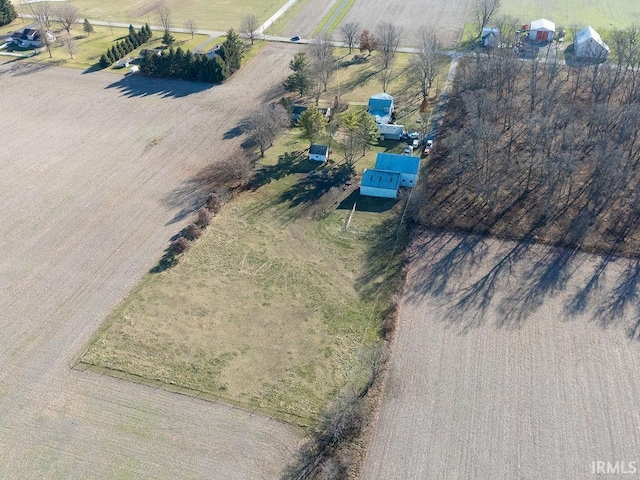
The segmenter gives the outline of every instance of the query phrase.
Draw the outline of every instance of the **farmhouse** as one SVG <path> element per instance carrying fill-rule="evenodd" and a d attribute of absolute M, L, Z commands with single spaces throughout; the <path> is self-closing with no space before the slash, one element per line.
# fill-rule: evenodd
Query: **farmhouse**
<path fill-rule="evenodd" d="M 485 47 L 493 47 L 497 46 L 499 42 L 500 32 L 497 27 L 483 27 L 481 35 L 482 45 Z"/>
<path fill-rule="evenodd" d="M 401 173 L 374 169 L 366 169 L 363 173 L 360 188 L 361 195 L 388 198 L 396 198 L 400 184 L 400 174 Z"/>
<path fill-rule="evenodd" d="M 608 58 L 610 51 L 609 47 L 601 38 L 597 31 L 594 30 L 590 25 L 577 32 L 574 38 L 574 53 L 576 57 L 580 58 L 604 60 Z"/>
<path fill-rule="evenodd" d="M 391 95 L 384 93 L 380 93 L 370 97 L 368 104 L 368 113 L 372 115 L 378 124 L 386 124 L 390 123 L 394 107 L 393 98 Z"/>
<path fill-rule="evenodd" d="M 308 155 L 309 160 L 313 161 L 326 162 L 329 156 L 329 147 L 325 145 L 321 145 L 311 144 L 309 151 L 309 157 Z"/>
<path fill-rule="evenodd" d="M 375 166 L 376 171 L 377 170 L 396 172 L 400 174 L 400 186 L 413 187 L 416 185 L 418 178 L 420 166 L 420 158 L 416 156 L 412 156 L 384 153 L 380 152 L 377 155 Z"/>
<path fill-rule="evenodd" d="M 35 29 L 30 29 L 26 28 L 21 32 L 16 32 L 12 34 L 10 41 L 16 45 L 20 47 L 27 48 L 37 48 L 42 46 L 41 35 L 39 31 Z M 47 31 L 46 36 L 49 43 L 53 43 L 56 39 L 55 35 L 51 32 Z"/>
<path fill-rule="evenodd" d="M 545 19 L 541 19 L 531 22 L 529 32 L 529 39 L 533 41 L 540 42 L 549 42 L 553 40 L 555 33 L 555 23 L 549 20 Z"/>

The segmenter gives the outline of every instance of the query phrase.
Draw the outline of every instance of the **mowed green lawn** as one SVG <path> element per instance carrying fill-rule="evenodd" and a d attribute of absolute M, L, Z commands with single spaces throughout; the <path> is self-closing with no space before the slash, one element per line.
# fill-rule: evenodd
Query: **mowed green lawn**
<path fill-rule="evenodd" d="M 242 18 L 248 14 L 255 14 L 261 21 L 265 21 L 279 9 L 284 4 L 286 0 L 244 0 L 240 1 L 228 0 L 167 0 L 174 26 L 181 27 L 187 19 L 194 19 L 200 28 L 225 31 L 231 28 L 238 29 Z M 71 0 L 70 3 L 74 5 L 80 10 L 82 17 L 98 20 L 142 23 L 147 22 L 152 25 L 158 25 L 158 21 L 155 9 L 159 2 L 155 0 L 111 0 L 107 1 L 99 0 Z"/>
<path fill-rule="evenodd" d="M 381 318 L 396 282 L 385 275 L 397 273 L 398 259 L 392 255 L 393 237 L 403 202 L 363 199 L 348 231 L 343 228 L 354 198 L 341 202 L 350 192 L 342 190 L 342 181 L 321 196 L 322 181 L 308 181 L 307 173 L 323 169 L 303 158 L 292 157 L 290 153 L 306 147 L 294 131 L 284 135 L 263 161 L 265 185 L 254 192 L 245 192 L 225 206 L 209 228 L 172 269 L 148 275 L 97 334 L 81 361 L 205 392 L 211 398 L 218 397 L 249 409 L 260 408 L 286 419 L 286 412 L 313 422 L 329 400 L 347 384 L 356 384 L 364 379 L 362 367 L 368 349 L 379 341 Z M 392 268 L 384 270 L 393 257 Z"/>
<path fill-rule="evenodd" d="M 555 22 L 557 27 L 563 26 L 567 30 L 572 25 L 577 25 L 581 27 L 588 24 L 597 29 L 606 30 L 612 30 L 618 28 L 624 28 L 634 23 L 640 23 L 640 3 L 636 0 L 547 0 L 543 2 L 533 2 L 529 0 L 510 0 L 502 2 L 500 14 L 507 14 L 518 19 L 524 24 L 540 18 L 546 18 Z"/>

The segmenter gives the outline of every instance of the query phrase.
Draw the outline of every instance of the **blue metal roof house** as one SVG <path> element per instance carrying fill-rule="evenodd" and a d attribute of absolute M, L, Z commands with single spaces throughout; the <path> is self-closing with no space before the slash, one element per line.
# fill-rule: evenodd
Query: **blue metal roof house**
<path fill-rule="evenodd" d="M 378 124 L 387 124 L 391 121 L 391 117 L 394 108 L 393 99 L 391 95 L 384 93 L 379 93 L 369 98 L 368 105 L 368 111 L 375 119 Z"/>
<path fill-rule="evenodd" d="M 420 158 L 416 156 L 412 156 L 384 153 L 381 152 L 377 154 L 375 166 L 376 171 L 377 170 L 396 172 L 400 174 L 400 186 L 414 187 L 418 180 L 420 165 Z"/>
<path fill-rule="evenodd" d="M 360 194 L 370 196 L 388 198 L 396 198 L 397 196 L 400 185 L 400 174 L 397 172 L 393 172 L 374 169 L 365 169 L 362 175 L 362 179 L 360 187 Z"/>

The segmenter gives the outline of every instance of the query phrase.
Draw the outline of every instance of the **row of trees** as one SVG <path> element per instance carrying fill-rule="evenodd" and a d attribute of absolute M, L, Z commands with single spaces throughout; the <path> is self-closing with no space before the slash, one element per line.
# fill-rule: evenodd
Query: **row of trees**
<path fill-rule="evenodd" d="M 240 68 L 245 49 L 242 41 L 234 31 L 230 30 L 225 41 L 221 46 L 219 55 L 215 55 L 211 58 L 201 54 L 195 54 L 190 51 L 185 52 L 179 47 L 175 49 L 171 48 L 159 55 L 148 54 L 141 58 L 140 69 L 141 73 L 148 76 L 214 83 L 221 83 Z"/>
<path fill-rule="evenodd" d="M 194 54 L 190 51 L 184 52 L 179 46 L 177 49 L 171 48 L 162 52 L 160 55 L 148 54 L 142 57 L 140 63 L 140 72 L 147 76 L 213 83 L 221 83 L 226 78 L 225 71 L 225 65 L 221 58 L 217 55 L 210 59 L 206 55 Z"/>
<path fill-rule="evenodd" d="M 148 24 L 146 24 L 136 32 L 132 25 L 129 26 L 129 32 L 127 37 L 114 45 L 104 54 L 100 57 L 100 66 L 105 68 L 124 57 L 129 53 L 150 40 L 152 37 L 152 32 Z"/>

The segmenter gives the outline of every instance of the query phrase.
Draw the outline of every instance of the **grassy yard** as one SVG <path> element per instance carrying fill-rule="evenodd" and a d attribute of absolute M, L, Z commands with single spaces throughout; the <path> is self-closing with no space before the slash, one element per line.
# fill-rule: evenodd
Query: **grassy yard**
<path fill-rule="evenodd" d="M 241 2 L 230 0 L 218 0 L 214 2 L 203 0 L 166 0 L 171 13 L 172 22 L 177 28 L 182 26 L 187 19 L 194 19 L 200 28 L 225 31 L 231 28 L 238 29 L 242 18 L 248 14 L 254 14 L 263 22 L 272 15 L 284 4 L 284 0 L 245 0 Z M 155 0 L 144 0 L 134 2 L 130 0 L 73 0 L 69 2 L 78 8 L 83 18 L 108 21 L 142 23 L 147 22 L 152 25 L 159 25 L 155 9 L 159 2 Z"/>
<path fill-rule="evenodd" d="M 347 49 L 336 49 L 336 54 L 340 60 L 340 67 L 332 77 L 329 83 L 327 92 L 323 94 L 322 99 L 325 104 L 332 105 L 335 95 L 339 96 L 340 102 L 355 105 L 365 105 L 371 95 L 382 92 L 382 88 L 376 54 L 359 61 L 355 60 L 360 51 L 354 50 L 350 56 Z M 386 92 L 393 95 L 398 113 L 398 123 L 411 124 L 414 120 L 413 118 L 417 112 L 422 98 L 416 86 L 409 81 L 406 74 L 410 54 L 399 53 L 393 67 L 392 78 Z M 430 98 L 434 103 L 445 82 L 450 63 L 447 56 L 430 93 Z M 414 124 L 411 128 L 415 128 Z"/>
<path fill-rule="evenodd" d="M 567 30 L 574 24 L 581 27 L 588 24 L 597 29 L 604 30 L 612 30 L 616 28 L 624 28 L 634 23 L 640 23 L 640 10 L 636 1 L 632 0 L 549 0 L 545 2 L 531 2 L 527 0 L 514 0 L 507 2 L 503 2 L 499 14 L 507 14 L 518 19 L 524 24 L 540 18 L 547 18 L 555 22 L 557 27 L 563 26 Z"/>
<path fill-rule="evenodd" d="M 112 28 L 100 26 L 94 26 L 95 32 L 88 36 L 79 25 L 78 27 L 70 31 L 76 42 L 77 50 L 71 59 L 66 48 L 58 41 L 51 48 L 52 57 L 50 58 L 46 50 L 29 61 L 36 61 L 46 63 L 52 63 L 69 67 L 87 69 L 95 68 L 102 54 L 114 44 L 125 38 L 129 30 L 125 28 Z M 173 33 L 175 47 L 180 47 L 184 50 L 193 49 L 208 39 L 207 35 L 197 35 L 192 39 L 190 34 L 182 33 Z M 138 55 L 143 48 L 157 48 L 161 46 L 161 37 L 158 32 L 154 32 L 154 37 L 148 42 L 132 52 L 128 56 L 132 58 Z M 106 70 L 116 72 L 127 73 L 128 69 L 118 68 L 115 64 Z M 61 40 L 66 32 L 57 32 L 58 40 Z"/>
<path fill-rule="evenodd" d="M 396 284 L 386 275 L 397 270 L 397 257 L 387 272 L 401 202 L 363 198 L 347 232 L 343 226 L 357 195 L 344 187 L 344 182 L 328 175 L 327 167 L 318 166 L 295 154 L 306 147 L 294 131 L 284 135 L 268 153 L 256 178 L 261 188 L 243 194 L 227 204 L 206 231 L 174 268 L 147 276 L 97 333 L 82 361 L 205 392 L 243 406 L 293 414 L 308 420 L 319 415 L 328 400 L 348 382 L 362 381 L 363 352 L 378 342 L 382 311 Z"/>
<path fill-rule="evenodd" d="M 29 24 L 25 22 L 20 18 L 18 18 L 9 24 L 2 26 L 0 26 L 0 35 L 5 35 L 10 33 L 16 30 L 19 30 L 25 27 L 25 26 Z"/>

